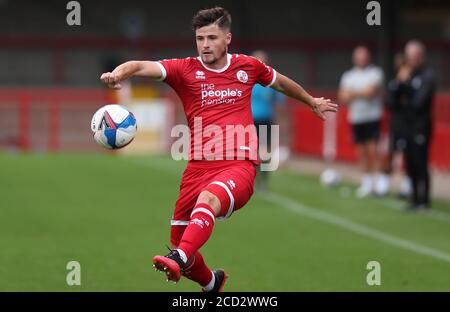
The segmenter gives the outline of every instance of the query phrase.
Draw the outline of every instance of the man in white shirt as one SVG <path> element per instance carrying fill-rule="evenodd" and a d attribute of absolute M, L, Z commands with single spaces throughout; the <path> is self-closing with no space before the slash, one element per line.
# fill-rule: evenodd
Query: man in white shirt
<path fill-rule="evenodd" d="M 352 126 L 353 138 L 357 148 L 359 162 L 364 173 L 362 179 L 361 184 L 357 191 L 357 197 L 363 197 L 372 194 L 383 195 L 388 191 L 389 185 L 389 180 L 387 176 L 379 173 L 380 165 L 377 147 L 380 131 L 380 122 L 383 111 L 382 99 L 383 73 L 381 69 L 371 64 L 371 58 L 369 50 L 363 46 L 357 46 L 353 52 L 353 61 L 354 67 L 344 73 L 340 81 L 339 98 L 341 102 L 349 105 L 349 110 L 348 119 Z"/>

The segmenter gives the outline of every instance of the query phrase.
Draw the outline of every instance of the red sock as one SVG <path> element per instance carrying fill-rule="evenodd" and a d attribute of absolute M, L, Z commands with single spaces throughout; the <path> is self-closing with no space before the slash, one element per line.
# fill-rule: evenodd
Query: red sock
<path fill-rule="evenodd" d="M 177 248 L 180 242 L 185 230 L 187 226 L 188 225 L 171 225 L 170 237 L 171 247 L 175 249 L 176 248 Z"/>
<path fill-rule="evenodd" d="M 203 287 L 207 285 L 211 281 L 212 277 L 212 272 L 207 266 L 200 252 L 196 252 L 193 258 L 192 262 L 188 267 L 184 269 L 183 276 L 198 283 Z"/>
<path fill-rule="evenodd" d="M 190 259 L 206 242 L 209 238 L 212 232 L 214 224 L 215 218 L 215 214 L 212 208 L 208 204 L 204 203 L 201 203 L 196 205 L 192 212 L 191 217 L 189 224 L 185 230 L 178 248 L 182 250 L 186 255 L 187 259 Z"/>

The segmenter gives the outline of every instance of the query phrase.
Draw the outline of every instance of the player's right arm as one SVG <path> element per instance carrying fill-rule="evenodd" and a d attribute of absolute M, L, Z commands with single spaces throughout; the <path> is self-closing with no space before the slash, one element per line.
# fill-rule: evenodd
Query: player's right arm
<path fill-rule="evenodd" d="M 162 66 L 156 62 L 150 61 L 129 61 L 122 64 L 117 67 L 111 72 L 106 72 L 101 75 L 100 80 L 111 88 L 118 89 L 122 88 L 120 82 L 134 76 L 145 77 L 156 80 L 161 80 L 163 77 Z"/>

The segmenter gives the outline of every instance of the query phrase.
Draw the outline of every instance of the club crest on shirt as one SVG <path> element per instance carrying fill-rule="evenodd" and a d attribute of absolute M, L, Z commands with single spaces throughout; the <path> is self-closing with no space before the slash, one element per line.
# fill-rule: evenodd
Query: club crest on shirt
<path fill-rule="evenodd" d="M 246 83 L 248 80 L 248 76 L 246 72 L 242 70 L 239 70 L 236 75 L 238 80 L 243 83 Z"/>

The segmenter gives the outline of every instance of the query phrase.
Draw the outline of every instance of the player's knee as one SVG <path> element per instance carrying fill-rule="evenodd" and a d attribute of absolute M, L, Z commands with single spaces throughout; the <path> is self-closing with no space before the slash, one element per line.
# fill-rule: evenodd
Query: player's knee
<path fill-rule="evenodd" d="M 216 216 L 220 213 L 221 205 L 220 201 L 217 196 L 208 191 L 202 191 L 199 196 L 197 200 L 197 204 L 202 203 L 204 203 L 210 206 L 214 211 Z"/>

